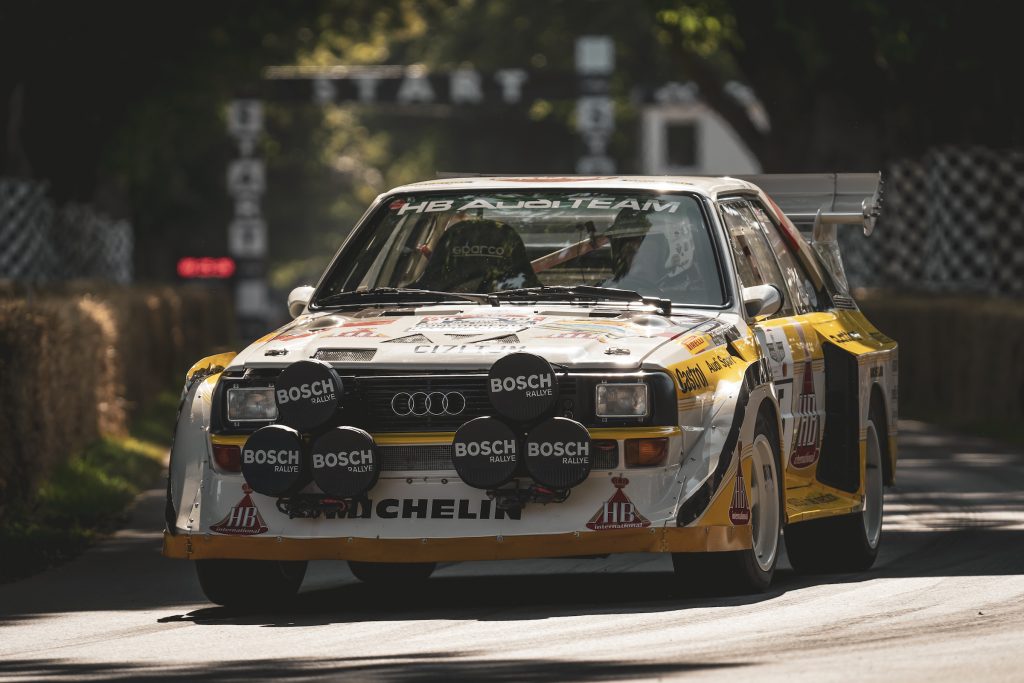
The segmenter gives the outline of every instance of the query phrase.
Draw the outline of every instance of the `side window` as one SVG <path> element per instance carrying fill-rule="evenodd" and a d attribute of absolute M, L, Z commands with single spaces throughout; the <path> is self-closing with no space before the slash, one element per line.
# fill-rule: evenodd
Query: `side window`
<path fill-rule="evenodd" d="M 751 207 L 754 215 L 762 227 L 772 248 L 777 256 L 785 280 L 789 287 L 789 291 L 794 300 L 794 305 L 798 313 L 804 313 L 819 310 L 819 298 L 811 278 L 804 267 L 797 259 L 784 239 L 778 227 L 761 204 L 757 201 L 751 201 Z"/>
<path fill-rule="evenodd" d="M 722 213 L 728 232 L 741 285 L 745 287 L 767 284 L 775 285 L 782 295 L 783 304 L 776 316 L 794 315 L 794 308 L 784 278 L 765 235 L 747 200 L 728 200 L 720 204 Z"/>

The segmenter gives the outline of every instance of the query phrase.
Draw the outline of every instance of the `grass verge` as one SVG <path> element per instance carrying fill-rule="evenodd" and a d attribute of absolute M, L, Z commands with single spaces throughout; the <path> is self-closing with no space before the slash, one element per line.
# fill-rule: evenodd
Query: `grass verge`
<path fill-rule="evenodd" d="M 134 420 L 129 436 L 103 438 L 59 466 L 37 492 L 31 504 L 9 510 L 0 526 L 0 583 L 25 577 L 72 558 L 124 521 L 126 508 L 139 492 L 162 484 L 166 458 L 179 398 L 171 392 L 162 392 Z"/>

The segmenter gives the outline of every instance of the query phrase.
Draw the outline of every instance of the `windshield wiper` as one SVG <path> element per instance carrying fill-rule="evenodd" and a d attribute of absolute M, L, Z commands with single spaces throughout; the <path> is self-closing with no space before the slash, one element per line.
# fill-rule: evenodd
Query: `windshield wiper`
<path fill-rule="evenodd" d="M 569 286 L 558 285 L 521 288 L 500 291 L 487 295 L 492 302 L 511 299 L 556 299 L 577 300 L 584 299 L 596 301 L 618 301 L 637 302 L 656 307 L 662 315 L 670 316 L 672 312 L 672 301 L 664 298 L 644 296 L 635 291 L 615 288 L 585 285 Z"/>
<path fill-rule="evenodd" d="M 339 292 L 320 298 L 314 302 L 316 306 L 328 306 L 361 305 L 380 302 L 395 303 L 400 303 L 402 299 L 410 299 L 416 301 L 434 301 L 455 300 L 470 301 L 480 304 L 484 304 L 490 302 L 486 294 L 468 294 L 409 288 L 378 287 L 368 289 Z"/>

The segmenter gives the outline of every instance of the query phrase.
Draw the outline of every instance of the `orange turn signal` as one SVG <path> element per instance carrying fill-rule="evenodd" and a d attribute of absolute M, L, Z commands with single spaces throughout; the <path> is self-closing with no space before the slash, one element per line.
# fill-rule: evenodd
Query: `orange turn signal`
<path fill-rule="evenodd" d="M 632 468 L 643 467 L 655 467 L 664 465 L 667 459 L 668 449 L 668 438 L 653 438 L 631 439 L 625 440 L 625 465 Z"/>
<path fill-rule="evenodd" d="M 213 444 L 213 453 L 214 461 L 221 470 L 229 472 L 239 472 L 241 469 L 241 458 L 240 447 L 236 445 L 227 445 Z"/>

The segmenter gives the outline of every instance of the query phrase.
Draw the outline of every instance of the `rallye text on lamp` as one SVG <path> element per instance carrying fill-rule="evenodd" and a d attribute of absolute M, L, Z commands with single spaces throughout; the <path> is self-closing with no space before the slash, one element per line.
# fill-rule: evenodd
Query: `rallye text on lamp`
<path fill-rule="evenodd" d="M 670 552 L 681 583 L 696 589 L 762 590 L 771 583 L 783 531 L 790 559 L 797 571 L 864 570 L 875 560 L 881 535 L 883 485 L 893 481 L 896 458 L 897 345 L 867 322 L 849 294 L 836 241 L 837 225 L 856 224 L 871 232 L 878 207 L 878 176 L 843 174 L 738 178 L 450 178 L 400 187 L 376 199 L 315 287 L 299 287 L 288 298 L 294 321 L 236 353 L 207 357 L 189 370 L 172 450 L 164 554 L 194 560 L 203 590 L 217 604 L 286 599 L 297 592 L 309 559 L 345 559 L 361 580 L 426 579 L 438 561 Z"/>

